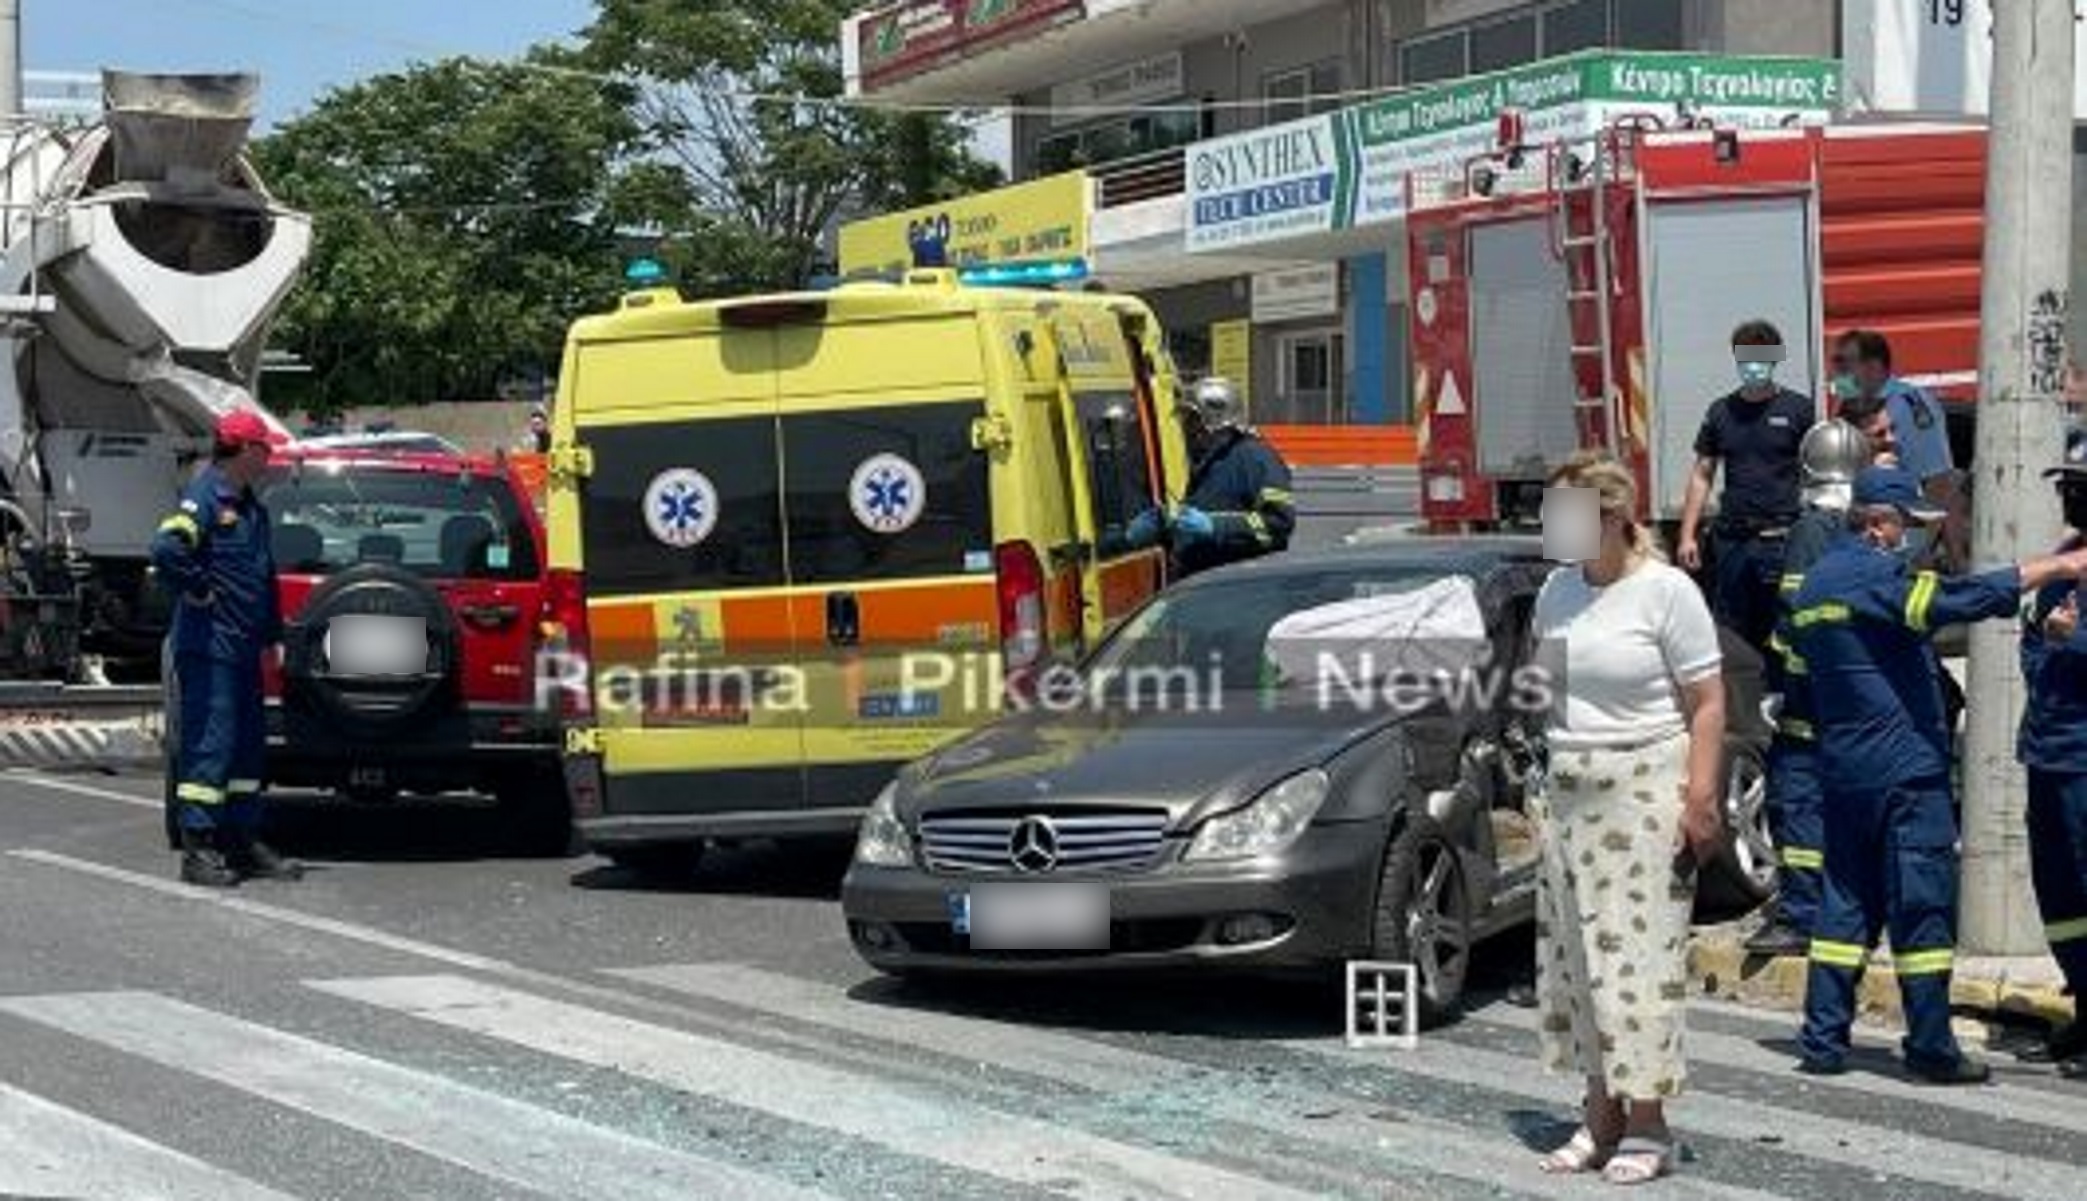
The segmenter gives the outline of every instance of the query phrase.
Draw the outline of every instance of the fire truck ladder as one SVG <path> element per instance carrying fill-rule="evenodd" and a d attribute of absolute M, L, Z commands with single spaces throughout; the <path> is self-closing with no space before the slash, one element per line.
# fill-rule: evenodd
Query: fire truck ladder
<path fill-rule="evenodd" d="M 39 141 L 46 133 L 34 119 L 13 118 L 0 125 L 0 137 L 7 145 L 0 163 L 0 254 L 13 249 L 17 241 L 29 242 L 29 262 L 24 291 L 0 296 L 0 324 L 19 330 L 33 327 L 35 319 L 55 311 L 55 298 L 42 290 L 40 253 L 45 217 Z"/>
<path fill-rule="evenodd" d="M 1616 273 L 1613 235 L 1608 214 L 1607 191 L 1615 148 L 1613 138 L 1607 134 L 1553 145 L 1549 154 L 1548 191 L 1553 201 L 1550 216 L 1553 254 L 1567 265 L 1567 314 L 1576 319 L 1584 306 L 1594 306 L 1596 342 L 1579 343 L 1581 324 L 1577 319 L 1569 321 L 1575 384 L 1591 376 L 1599 380 L 1599 394 L 1589 397 L 1582 388 L 1575 405 L 1578 411 L 1598 410 L 1606 449 L 1612 454 L 1620 454 L 1612 325 L 1612 295 Z M 1576 228 L 1573 212 L 1575 198 L 1585 197 L 1591 220 L 1587 226 Z M 1587 272 L 1574 271 L 1577 256 L 1592 256 Z M 1584 373 L 1578 368 L 1590 359 L 1598 364 L 1598 371 Z M 1580 287 L 1581 280 L 1591 280 L 1592 288 Z"/>

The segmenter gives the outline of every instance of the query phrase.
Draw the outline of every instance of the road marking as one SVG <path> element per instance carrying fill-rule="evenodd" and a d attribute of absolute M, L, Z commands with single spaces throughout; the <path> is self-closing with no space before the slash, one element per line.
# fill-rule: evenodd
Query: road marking
<path fill-rule="evenodd" d="M 1417 1113 L 1399 1110 L 1391 1123 L 1358 1111 L 1383 1112 L 1392 1106 L 1332 1096 L 1286 1096 L 1266 1103 L 1239 1100 L 1236 1077 L 1223 1078 L 1190 1062 L 1118 1046 L 1077 1035 L 935 1010 L 887 1005 L 851 998 L 843 987 L 738 964 L 671 964 L 609 971 L 611 976 L 852 1034 L 930 1050 L 1085 1089 L 1114 1094 L 1112 1106 L 1158 1091 L 1219 1117 L 1272 1134 L 1386 1158 L 1438 1175 L 1480 1183 L 1502 1195 L 1519 1180 L 1546 1196 L 1613 1197 L 1613 1187 L 1591 1178 L 1537 1176 L 1535 1154 L 1517 1149 L 1509 1139 Z M 1757 1201 L 1771 1195 L 1690 1176 L 1673 1181 L 1675 1196 Z M 1294 1114 L 1310 1111 L 1332 1115 L 1303 1120 Z"/>
<path fill-rule="evenodd" d="M 0 1083 L 0 1195 L 27 1197 L 149 1197 L 157 1201 L 291 1201 L 290 1197 L 145 1139 L 130 1131 Z"/>
<path fill-rule="evenodd" d="M 21 771 L 0 772 L 0 781 L 29 784 L 41 788 L 111 801 L 157 812 L 164 810 L 164 802 L 162 798 L 144 796 Z"/>
<path fill-rule="evenodd" d="M 663 1201 L 787 1198 L 809 1201 L 822 1195 L 500 1096 L 151 993 L 115 992 L 0 998 L 1 1011 L 189 1073 L 408 1148 L 507 1184 L 559 1196 L 596 1196 Z"/>
<path fill-rule="evenodd" d="M 18 849 L 9 853 L 14 858 L 129 885 L 164 895 L 180 897 L 229 910 L 471 970 L 519 975 L 525 971 L 507 962 L 395 935 L 375 928 L 247 899 L 236 895 L 43 850 Z"/>
<path fill-rule="evenodd" d="M 2003 1080 L 2001 1087 L 1969 1090 L 1930 1087 L 1855 1070 L 1837 1078 L 1807 1078 L 1803 1084 L 1828 1096 L 1838 1092 L 1854 1092 L 1925 1106 L 1991 1117 L 2010 1123 L 2050 1127 L 2073 1135 L 2087 1127 L 2087 1091 L 2075 1098 L 2024 1088 L 2007 1088 Z M 1690 1026 L 1685 1035 L 1687 1059 L 1788 1078 L 1795 1069 L 1795 1053 L 1777 1053 L 1747 1038 Z M 1474 1022 L 1533 1035 L 1540 1021 L 1533 1011 L 1490 1012 L 1471 1014 Z M 1889 1044 L 1881 1039 L 1859 1038 L 1858 1048 L 1888 1051 Z M 1791 1027 L 1774 1032 L 1795 1041 L 1794 1015 Z M 1745 1014 L 1748 1021 L 1759 1022 L 1759 1015 Z"/>
<path fill-rule="evenodd" d="M 1123 1197 L 1304 1199 L 1311 1195 L 1202 1164 L 1030 1119 L 959 1105 L 834 1069 L 456 976 L 428 976 L 308 982 L 319 991 L 782 1118 L 870 1141 L 911 1155 L 1013 1182 L 1098 1199 Z"/>
<path fill-rule="evenodd" d="M 1916 1135 L 1886 1126 L 1785 1109 L 1777 1106 L 1693 1090 L 1677 1102 L 1677 1126 L 1684 1139 L 1689 1130 L 1746 1144 L 1770 1134 L 1781 1139 L 1777 1152 L 1849 1168 L 2026 1201 L 2087 1196 L 2087 1170 L 2039 1158 Z M 1533 1053 L 1525 1057 L 1459 1044 L 1424 1040 L 1416 1051 L 1401 1051 L 1389 1059 L 1396 1071 L 1543 1101 L 1556 1099 Z M 1360 1067 L 1384 1062 L 1384 1055 L 1351 1051 L 1339 1042 L 1299 1042 L 1285 1044 L 1303 1053 Z"/>
<path fill-rule="evenodd" d="M 1020 1073 L 1105 1092 L 1135 1092 L 1162 1080 L 1191 1074 L 1183 1061 L 1132 1051 L 1056 1031 L 934 1011 L 851 999 L 837 986 L 734 964 L 674 964 L 607 971 L 610 976 L 758 1011 L 994 1065 Z"/>

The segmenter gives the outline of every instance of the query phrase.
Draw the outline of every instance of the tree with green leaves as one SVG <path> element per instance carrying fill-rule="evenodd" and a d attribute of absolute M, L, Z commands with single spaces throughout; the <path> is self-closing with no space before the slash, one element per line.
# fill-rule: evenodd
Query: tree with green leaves
<path fill-rule="evenodd" d="M 616 231 L 620 164 L 639 148 L 631 91 L 582 74 L 561 51 L 540 51 L 516 64 L 450 59 L 371 79 L 327 95 L 312 110 L 254 145 L 255 163 L 278 198 L 315 216 L 315 247 L 302 281 L 280 318 L 275 342 L 306 360 L 313 372 L 283 388 L 271 380 L 270 405 L 280 408 L 285 397 L 321 413 L 349 405 L 492 397 L 507 379 L 554 374 L 565 330 L 574 316 L 612 304 L 622 282 Z"/>
<path fill-rule="evenodd" d="M 833 103 L 845 95 L 839 38 L 842 21 L 857 5 L 844 0 L 713 0 L 699 5 L 673 0 L 597 0 L 597 21 L 585 32 L 583 58 L 597 69 L 638 82 L 635 114 L 652 153 L 651 219 L 665 233 L 661 253 L 689 291 L 711 295 L 800 285 L 831 266 L 820 253 L 838 220 L 925 204 L 998 185 L 999 170 L 971 155 L 964 125 L 948 117 Z"/>

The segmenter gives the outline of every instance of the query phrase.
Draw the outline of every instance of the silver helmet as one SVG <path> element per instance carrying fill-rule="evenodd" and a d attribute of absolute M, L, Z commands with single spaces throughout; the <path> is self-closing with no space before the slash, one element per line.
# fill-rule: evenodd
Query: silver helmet
<path fill-rule="evenodd" d="M 1868 439 L 1851 423 L 1838 419 L 1829 419 L 1816 424 L 1807 432 L 1800 445 L 1799 456 L 1806 502 L 1816 507 L 1846 508 L 1850 501 L 1854 478 L 1873 459 L 1873 449 Z"/>
<path fill-rule="evenodd" d="M 1212 431 L 1243 426 L 1246 418 L 1244 403 L 1235 384 L 1226 377 L 1213 376 L 1204 379 L 1195 386 L 1191 398 L 1191 406 L 1206 427 Z"/>

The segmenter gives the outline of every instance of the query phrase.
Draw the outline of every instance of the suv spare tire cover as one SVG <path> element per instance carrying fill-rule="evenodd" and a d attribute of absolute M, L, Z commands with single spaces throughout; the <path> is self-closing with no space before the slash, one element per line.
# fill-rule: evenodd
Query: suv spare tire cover
<path fill-rule="evenodd" d="M 397 728 L 427 714 L 454 698 L 461 662 L 459 633 L 453 613 L 440 593 L 413 572 L 389 563 L 363 563 L 333 576 L 315 589 L 294 621 L 286 623 L 284 642 L 285 692 L 309 701 L 321 715 L 365 733 Z M 338 617 L 376 615 L 424 619 L 428 643 L 428 670 L 422 675 L 348 680 L 332 677 L 325 649 L 329 623 Z"/>

